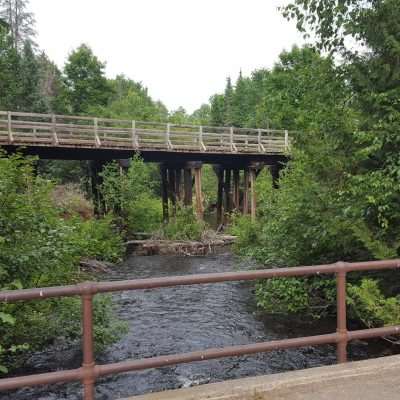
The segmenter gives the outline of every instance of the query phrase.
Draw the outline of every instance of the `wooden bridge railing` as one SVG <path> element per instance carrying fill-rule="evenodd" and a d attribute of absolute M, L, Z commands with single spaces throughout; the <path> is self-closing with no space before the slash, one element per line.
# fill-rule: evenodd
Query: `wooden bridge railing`
<path fill-rule="evenodd" d="M 84 148 L 126 149 L 145 150 L 156 150 L 190 152 L 231 153 L 242 153 L 287 154 L 289 150 L 289 136 L 288 131 L 282 130 L 200 126 L 112 119 L 77 116 L 0 111 L 0 145 L 33 146 L 54 146 Z"/>

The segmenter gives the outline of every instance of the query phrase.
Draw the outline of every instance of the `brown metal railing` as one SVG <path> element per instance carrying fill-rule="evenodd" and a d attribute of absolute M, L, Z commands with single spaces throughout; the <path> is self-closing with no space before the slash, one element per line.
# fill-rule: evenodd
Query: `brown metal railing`
<path fill-rule="evenodd" d="M 82 381 L 84 388 L 84 400 L 93 400 L 95 396 L 94 387 L 96 379 L 102 376 L 131 371 L 135 371 L 184 363 L 263 352 L 280 349 L 295 348 L 312 345 L 337 344 L 337 359 L 339 363 L 347 362 L 347 345 L 349 341 L 356 339 L 365 339 L 390 335 L 400 334 L 400 326 L 395 326 L 352 331 L 347 331 L 346 304 L 346 273 L 354 271 L 380 270 L 400 268 L 400 259 L 394 260 L 349 263 L 341 262 L 325 265 L 251 271 L 206 274 L 109 282 L 88 282 L 76 285 L 44 288 L 6 291 L 0 292 L 0 301 L 5 302 L 72 296 L 81 296 L 82 302 L 82 338 L 83 362 L 81 368 L 12 378 L 0 379 L 0 390 L 16 389 L 21 387 L 73 381 Z M 97 365 L 94 358 L 93 343 L 93 297 L 99 293 L 112 292 L 128 290 L 152 289 L 176 286 L 216 283 L 230 281 L 245 281 L 283 277 L 306 276 L 321 274 L 336 274 L 337 290 L 337 329 L 335 333 L 251 344 L 204 350 L 174 355 L 162 356 L 136 360 L 131 360 L 103 365 Z"/>

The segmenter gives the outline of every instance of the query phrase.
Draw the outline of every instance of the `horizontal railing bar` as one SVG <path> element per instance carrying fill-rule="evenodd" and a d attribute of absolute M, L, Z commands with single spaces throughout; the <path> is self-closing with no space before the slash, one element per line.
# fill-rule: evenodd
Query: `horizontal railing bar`
<path fill-rule="evenodd" d="M 355 340 L 366 339 L 381 337 L 395 335 L 400 335 L 400 325 L 395 326 L 387 326 L 379 328 L 374 328 L 352 331 L 348 331 L 347 336 L 349 341 Z"/>
<path fill-rule="evenodd" d="M 94 374 L 96 377 L 120 373 L 156 368 L 185 363 L 202 361 L 221 358 L 239 356 L 286 349 L 337 343 L 340 337 L 339 333 L 331 333 L 322 335 L 278 340 L 246 345 L 241 345 L 210 349 L 185 353 L 147 358 L 136 360 L 129 360 L 111 364 L 97 365 L 94 368 Z M 82 368 L 72 370 L 68 370 L 10 378 L 0 379 L 0 390 L 18 389 L 27 386 L 34 386 L 55 383 L 62 383 L 81 380 L 85 374 Z M 400 334 L 400 326 L 385 327 L 353 331 L 346 332 L 349 341 L 361 339 L 373 338 L 397 334 Z"/>
<path fill-rule="evenodd" d="M 215 283 L 219 283 L 231 281 L 246 281 L 284 277 L 303 276 L 326 274 L 331 274 L 340 271 L 350 272 L 354 271 L 377 270 L 400 268 L 400 259 L 390 260 L 348 263 L 340 262 L 331 264 L 312 266 L 267 269 L 250 271 L 186 275 L 171 277 L 150 278 L 120 281 L 104 282 L 89 282 L 82 284 L 66 286 L 0 291 L 0 301 L 10 302 L 22 300 L 44 299 L 44 298 L 79 295 L 88 290 L 91 294 L 129 290 L 149 289 L 176 286 Z"/>
<path fill-rule="evenodd" d="M 6 378 L 0 379 L 0 391 L 15 389 L 31 386 L 48 385 L 46 384 L 63 383 L 81 380 L 83 376 L 83 372 L 82 368 L 79 368 L 71 370 L 64 370 L 53 372 L 38 374 L 30 375 L 19 377 Z"/>
<path fill-rule="evenodd" d="M 96 371 L 99 377 L 112 374 L 156 368 L 185 363 L 195 362 L 228 357 L 232 357 L 272 351 L 280 349 L 298 348 L 306 346 L 328 344 L 336 343 L 339 335 L 336 333 L 323 335 L 271 341 L 253 344 L 232 346 L 221 348 L 217 348 L 172 355 L 168 355 L 142 359 L 136 360 L 129 360 L 117 363 L 101 365 L 96 365 Z"/>

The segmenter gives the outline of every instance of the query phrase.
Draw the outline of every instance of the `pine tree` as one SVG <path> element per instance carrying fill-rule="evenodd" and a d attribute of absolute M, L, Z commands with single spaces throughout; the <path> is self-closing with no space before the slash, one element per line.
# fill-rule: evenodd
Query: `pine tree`
<path fill-rule="evenodd" d="M 20 66 L 20 77 L 21 89 L 19 95 L 19 107 L 22 111 L 29 112 L 45 112 L 47 111 L 40 92 L 40 77 L 41 79 L 40 65 L 34 53 L 31 45 L 29 41 L 26 41 L 22 50 Z"/>
<path fill-rule="evenodd" d="M 254 119 L 253 117 L 255 113 L 255 96 L 253 95 L 252 84 L 251 80 L 247 78 L 243 78 L 241 70 L 236 83 L 235 89 L 232 100 L 232 105 L 233 125 L 240 127 L 248 126 L 248 121 Z"/>
<path fill-rule="evenodd" d="M 33 39 L 36 34 L 34 27 L 35 21 L 33 14 L 27 10 L 29 2 L 28 0 L 0 0 L 0 19 L 4 20 L 8 24 L 14 48 L 22 50 L 25 42 L 30 42 L 31 46 L 35 44 Z"/>
<path fill-rule="evenodd" d="M 0 109 L 7 110 L 13 110 L 18 109 L 18 102 L 20 90 L 20 57 L 13 45 L 12 40 L 7 28 L 0 26 Z"/>
<path fill-rule="evenodd" d="M 233 106 L 233 102 L 234 90 L 232 86 L 231 79 L 232 78 L 228 77 L 224 95 L 224 113 L 223 124 L 226 126 L 232 126 L 234 121 Z"/>
<path fill-rule="evenodd" d="M 224 125 L 224 95 L 220 94 L 215 94 L 217 95 L 212 96 L 210 100 L 211 109 L 210 112 L 210 121 L 211 125 L 216 126 L 220 126 Z"/>
<path fill-rule="evenodd" d="M 62 78 L 61 72 L 55 64 L 47 56 L 43 51 L 37 58 L 37 61 L 39 65 L 40 75 L 39 89 L 42 105 L 46 112 L 52 112 L 60 114 L 66 114 L 70 112 L 68 102 L 66 96 L 66 88 Z"/>

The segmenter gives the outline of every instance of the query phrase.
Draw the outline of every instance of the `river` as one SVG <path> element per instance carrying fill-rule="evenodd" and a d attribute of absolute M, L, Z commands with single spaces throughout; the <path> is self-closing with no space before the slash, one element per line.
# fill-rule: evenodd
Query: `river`
<path fill-rule="evenodd" d="M 335 330 L 335 321 L 323 321 L 312 323 L 289 318 L 265 316 L 256 310 L 252 283 L 235 282 L 229 283 L 180 287 L 119 293 L 114 295 L 117 313 L 129 326 L 129 332 L 97 358 L 98 363 L 116 362 L 130 358 L 135 359 L 219 347 L 331 332 Z M 336 360 L 334 346 L 323 346 L 317 348 L 311 347 L 194 363 L 113 376 L 100 380 L 96 386 L 96 399 L 109 400 L 156 391 L 171 389 L 243 377 L 274 373 L 331 364 Z M 115 280 L 230 271 L 250 268 L 249 263 L 240 262 L 228 251 L 203 257 L 154 256 L 147 257 L 131 256 L 111 274 L 103 279 Z M 37 353 L 33 355 L 26 366 L 24 373 L 37 373 L 63 368 L 76 368 L 80 362 L 80 350 L 75 348 Z M 81 400 L 81 385 L 76 383 L 20 390 L 9 394 L 0 395 L 0 400 Z M 363 341 L 349 346 L 349 358 L 355 360 L 381 355 L 385 348 L 378 342 L 368 346 Z"/>

